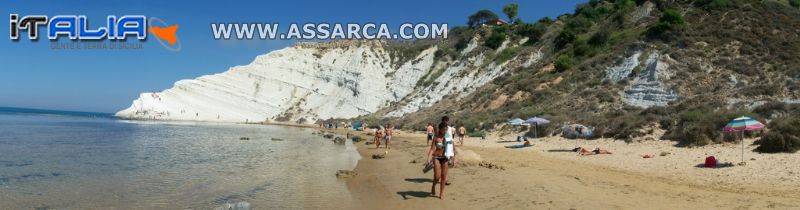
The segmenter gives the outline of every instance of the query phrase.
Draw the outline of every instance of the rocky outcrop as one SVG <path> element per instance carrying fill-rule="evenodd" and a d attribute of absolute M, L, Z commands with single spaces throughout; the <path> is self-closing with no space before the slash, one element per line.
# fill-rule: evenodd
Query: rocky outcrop
<path fill-rule="evenodd" d="M 142 93 L 128 108 L 115 114 L 119 117 L 133 119 L 211 121 L 244 122 L 283 121 L 312 123 L 318 119 L 339 118 L 348 118 L 371 113 L 410 94 L 414 89 L 419 78 L 426 74 L 433 63 L 435 47 L 423 51 L 414 58 L 402 63 L 387 50 L 384 43 L 376 41 L 341 41 L 332 43 L 300 44 L 259 56 L 251 63 L 247 65 L 234 67 L 223 73 L 204 76 L 195 79 L 178 81 L 172 88 L 159 92 Z"/>
<path fill-rule="evenodd" d="M 664 87 L 663 80 L 669 79 L 669 72 L 667 72 L 669 65 L 665 62 L 661 60 L 662 56 L 658 53 L 655 52 L 650 54 L 645 63 L 645 67 L 634 80 L 626 89 L 623 94 L 623 99 L 625 104 L 644 108 L 655 106 L 666 106 L 670 102 L 678 99 L 677 93 Z"/>
<path fill-rule="evenodd" d="M 433 105 L 446 96 L 464 97 L 513 68 L 530 66 L 538 62 L 543 56 L 541 52 L 527 53 L 520 59 L 516 58 L 500 63 L 488 59 L 483 51 L 477 51 L 477 37 L 461 53 L 468 56 L 452 61 L 435 62 L 436 46 L 429 47 L 410 58 L 400 58 L 386 43 L 378 41 L 340 41 L 329 43 L 302 43 L 257 57 L 253 62 L 247 65 L 234 67 L 225 72 L 177 82 L 172 88 L 159 92 L 142 93 L 129 108 L 118 112 L 116 116 L 129 119 L 243 122 L 284 122 L 313 123 L 319 119 L 350 118 L 372 113 L 395 104 L 388 116 L 399 117 Z M 516 47 L 517 43 L 506 42 L 504 47 Z M 431 83 L 420 83 L 423 78 Z"/>
<path fill-rule="evenodd" d="M 635 49 L 637 50 L 632 50 L 631 55 L 623 58 L 615 65 L 610 67 L 606 70 L 606 75 L 605 79 L 610 81 L 617 82 L 627 79 L 633 70 L 640 65 L 639 59 L 643 52 L 644 51 L 640 49 Z"/>

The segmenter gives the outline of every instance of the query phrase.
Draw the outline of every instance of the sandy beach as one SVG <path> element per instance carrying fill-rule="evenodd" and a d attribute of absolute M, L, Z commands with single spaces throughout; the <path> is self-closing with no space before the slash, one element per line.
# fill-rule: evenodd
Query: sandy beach
<path fill-rule="evenodd" d="M 800 184 L 796 176 L 800 171 L 800 154 L 762 154 L 751 152 L 752 148 L 748 146 L 745 151 L 746 165 L 712 169 L 697 167 L 707 155 L 714 155 L 722 162 L 741 162 L 741 149 L 739 144 L 730 144 L 691 148 L 675 147 L 674 142 L 657 140 L 628 143 L 606 139 L 581 141 L 580 145 L 589 149 L 600 147 L 615 152 L 610 155 L 581 156 L 564 150 L 575 148 L 575 141 L 558 137 L 539 138 L 532 141 L 533 147 L 512 150 L 503 146 L 522 144 L 511 140 L 516 134 L 501 136 L 492 133 L 484 140 L 468 138 L 465 146 L 458 147 L 458 166 L 449 170 L 451 185 L 446 188 L 446 196 L 444 200 L 429 195 L 432 173 L 423 174 L 421 170 L 427 150 L 424 133 L 397 132 L 391 149 L 375 148 L 362 142 L 356 143 L 362 157 L 354 171 L 359 174 L 345 180 L 353 198 L 353 203 L 337 206 L 344 209 L 579 209 L 800 209 L 800 196 L 795 193 Z M 340 130 L 340 135 L 348 132 L 372 140 L 366 133 Z M 387 152 L 386 159 L 371 159 L 372 155 Z M 641 158 L 645 154 L 653 154 L 654 158 Z"/>

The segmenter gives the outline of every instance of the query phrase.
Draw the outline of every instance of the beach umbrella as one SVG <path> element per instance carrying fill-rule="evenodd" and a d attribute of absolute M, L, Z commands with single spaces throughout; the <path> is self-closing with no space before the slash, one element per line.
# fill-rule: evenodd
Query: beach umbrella
<path fill-rule="evenodd" d="M 521 125 L 525 123 L 525 121 L 519 118 L 514 118 L 516 119 L 509 120 L 507 123 L 507 124 L 512 125 Z"/>
<path fill-rule="evenodd" d="M 584 137 L 585 138 L 591 135 L 592 131 L 591 129 L 583 125 L 579 124 L 575 124 L 573 128 L 575 129 L 576 139 L 576 149 L 579 145 L 579 141 L 581 137 Z"/>
<path fill-rule="evenodd" d="M 760 122 L 749 117 L 741 116 L 730 121 L 723 129 L 723 131 L 728 132 L 741 132 L 742 137 L 741 142 L 742 140 L 742 162 L 744 162 L 744 131 L 750 131 L 763 129 L 766 126 Z"/>
<path fill-rule="evenodd" d="M 550 123 L 550 121 L 546 119 L 537 117 L 533 117 L 526 120 L 525 122 L 530 124 L 534 124 L 534 138 L 538 137 L 537 136 L 538 125 L 541 124 L 545 124 Z"/>

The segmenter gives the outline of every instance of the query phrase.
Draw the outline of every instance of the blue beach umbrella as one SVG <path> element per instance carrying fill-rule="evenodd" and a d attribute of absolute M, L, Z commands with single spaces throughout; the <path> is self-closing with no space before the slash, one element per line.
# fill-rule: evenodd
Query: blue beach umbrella
<path fill-rule="evenodd" d="M 540 124 L 545 124 L 550 123 L 550 121 L 546 119 L 537 117 L 532 117 L 534 118 L 530 118 L 525 121 L 526 123 L 533 124 L 534 126 L 534 138 L 538 137 L 537 132 L 539 123 Z"/>
<path fill-rule="evenodd" d="M 519 118 L 514 118 L 516 119 L 509 120 L 507 123 L 507 124 L 516 126 L 521 125 L 525 123 L 525 121 Z"/>

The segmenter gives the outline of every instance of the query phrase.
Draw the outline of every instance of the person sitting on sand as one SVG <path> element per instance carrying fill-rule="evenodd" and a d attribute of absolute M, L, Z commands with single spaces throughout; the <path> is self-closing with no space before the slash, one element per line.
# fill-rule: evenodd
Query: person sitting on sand
<path fill-rule="evenodd" d="M 528 139 L 524 139 L 523 147 L 524 145 L 524 147 L 531 146 L 531 144 L 529 140 Z"/>
<path fill-rule="evenodd" d="M 608 154 L 614 154 L 610 152 L 611 151 L 600 149 L 599 147 L 594 149 L 590 151 L 582 147 L 578 147 L 572 150 L 575 152 L 579 152 L 578 153 L 583 156 L 589 155 Z"/>
<path fill-rule="evenodd" d="M 384 130 L 382 126 L 380 126 L 376 129 L 375 134 L 375 140 L 376 148 L 379 148 L 382 140 L 383 140 L 383 134 Z"/>

